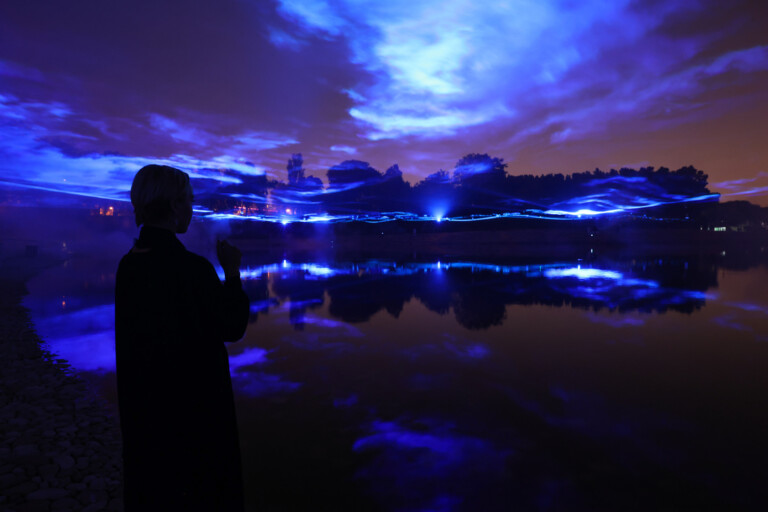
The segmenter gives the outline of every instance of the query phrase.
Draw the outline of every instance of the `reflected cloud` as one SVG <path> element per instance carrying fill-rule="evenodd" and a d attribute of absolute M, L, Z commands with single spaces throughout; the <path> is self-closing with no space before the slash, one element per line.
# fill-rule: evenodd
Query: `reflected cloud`
<path fill-rule="evenodd" d="M 713 318 L 712 321 L 718 325 L 724 328 L 729 330 L 744 331 L 752 331 L 752 328 L 742 323 L 737 319 L 737 315 L 731 314 L 725 314 Z"/>
<path fill-rule="evenodd" d="M 448 354 L 463 361 L 470 362 L 485 360 L 492 353 L 486 344 L 474 342 L 470 339 L 458 339 L 447 334 L 442 335 L 447 340 L 440 344 L 426 343 L 406 348 L 402 352 L 409 360 L 414 361 L 420 358 L 431 358 Z M 421 376 L 417 378 L 419 384 L 425 384 L 433 377 L 427 376 Z"/>
<path fill-rule="evenodd" d="M 230 373 L 234 374 L 238 373 L 243 368 L 255 365 L 262 365 L 268 362 L 267 357 L 270 351 L 257 347 L 248 348 L 234 355 L 230 354 L 229 359 Z"/>
<path fill-rule="evenodd" d="M 313 315 L 304 316 L 303 322 L 307 324 L 317 326 L 323 329 L 332 330 L 339 330 L 343 331 L 345 336 L 359 337 L 363 337 L 364 335 L 360 329 L 348 324 L 348 323 Z"/>
<path fill-rule="evenodd" d="M 292 392 L 301 387 L 301 383 L 292 382 L 284 380 L 280 375 L 266 373 L 259 371 L 248 371 L 250 372 L 237 373 L 232 380 L 235 391 L 251 397 L 259 397 L 269 395 Z"/>
<path fill-rule="evenodd" d="M 326 352 L 339 354 L 356 351 L 360 348 L 354 344 L 337 340 L 342 337 L 363 338 L 364 336 L 361 332 L 357 332 L 344 330 L 342 335 L 338 335 L 327 333 L 313 333 L 315 332 L 304 333 L 300 336 L 287 335 L 282 337 L 282 342 L 295 348 L 316 352 Z"/>
<path fill-rule="evenodd" d="M 763 306 L 759 304 L 749 303 L 745 303 L 727 302 L 726 305 L 740 309 L 750 312 L 758 312 L 764 315 L 768 315 L 768 307 Z"/>
<path fill-rule="evenodd" d="M 586 315 L 591 322 L 603 324 L 618 328 L 625 327 L 635 327 L 645 325 L 645 319 L 625 315 L 620 317 L 606 316 L 594 313 L 590 313 Z"/>
<path fill-rule="evenodd" d="M 268 350 L 258 347 L 246 347 L 240 352 L 229 355 L 229 365 L 234 389 L 238 392 L 251 397 L 258 397 L 283 393 L 290 393 L 301 387 L 301 383 L 289 381 L 279 374 L 265 372 L 261 368 L 269 363 L 268 355 L 274 350 Z"/>
<path fill-rule="evenodd" d="M 462 359 L 469 360 L 477 360 L 484 359 L 490 355 L 490 351 L 486 345 L 476 343 L 465 346 L 460 346 L 449 343 L 445 343 L 444 346 L 451 352 Z"/>
<path fill-rule="evenodd" d="M 367 434 L 355 441 L 353 449 L 357 452 L 373 455 L 372 461 L 358 472 L 359 477 L 365 479 L 379 501 L 389 509 L 404 510 L 451 510 L 465 501 L 471 491 L 467 484 L 469 474 L 474 479 L 484 479 L 493 480 L 503 470 L 506 452 L 497 450 L 490 441 L 458 433 L 451 424 L 431 419 L 400 419 L 393 421 L 374 420 L 366 428 Z"/>
<path fill-rule="evenodd" d="M 336 408 L 348 408 L 358 404 L 359 398 L 357 394 L 352 394 L 348 396 L 343 398 L 335 398 L 333 401 L 333 406 Z"/>

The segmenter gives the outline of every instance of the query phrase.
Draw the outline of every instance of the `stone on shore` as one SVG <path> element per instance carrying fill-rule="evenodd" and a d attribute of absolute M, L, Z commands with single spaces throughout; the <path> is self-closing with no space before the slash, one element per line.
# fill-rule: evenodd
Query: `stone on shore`
<path fill-rule="evenodd" d="M 5 273 L 0 278 L 0 379 L 4 385 L 0 389 L 0 509 L 19 512 L 99 510 L 122 511 L 121 439 L 118 422 L 105 405 L 93 396 L 83 381 L 72 375 L 68 365 L 45 350 L 34 331 L 28 312 L 20 303 L 26 291 L 21 277 L 12 277 Z"/>

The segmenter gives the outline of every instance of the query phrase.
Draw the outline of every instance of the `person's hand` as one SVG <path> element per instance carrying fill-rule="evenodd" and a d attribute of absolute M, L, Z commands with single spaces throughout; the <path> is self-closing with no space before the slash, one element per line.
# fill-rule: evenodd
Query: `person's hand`
<path fill-rule="evenodd" d="M 225 274 L 226 278 L 234 277 L 239 278 L 239 270 L 242 256 L 240 250 L 226 241 L 218 240 L 217 243 L 217 258 Z"/>

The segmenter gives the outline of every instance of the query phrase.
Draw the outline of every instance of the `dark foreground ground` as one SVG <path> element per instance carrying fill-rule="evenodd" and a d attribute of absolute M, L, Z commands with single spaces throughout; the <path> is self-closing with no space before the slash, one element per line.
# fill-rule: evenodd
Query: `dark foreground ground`
<path fill-rule="evenodd" d="M 0 401 L 0 510 L 10 512 L 123 510 L 119 422 L 113 412 L 90 392 L 85 383 L 70 373 L 66 362 L 56 359 L 45 350 L 34 330 L 27 310 L 20 304 L 26 292 L 25 283 L 28 278 L 47 264 L 43 258 L 6 258 L 0 262 Z"/>

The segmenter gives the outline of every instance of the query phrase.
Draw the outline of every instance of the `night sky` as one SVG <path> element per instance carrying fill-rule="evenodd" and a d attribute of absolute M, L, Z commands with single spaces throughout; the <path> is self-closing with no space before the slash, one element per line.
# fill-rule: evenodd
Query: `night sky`
<path fill-rule="evenodd" d="M 465 153 L 486 153 L 506 160 L 510 174 L 539 174 L 653 165 L 676 168 L 691 164 L 709 174 L 710 190 L 724 194 L 722 200 L 745 199 L 768 206 L 768 3 L 755 1 L 565 0 L 476 1 L 468 0 L 318 0 L 50 1 L 5 0 L 0 6 L 0 182 L 107 198 L 126 198 L 134 172 L 147 163 L 166 163 L 225 185 L 239 182 L 242 174 L 262 174 L 286 181 L 286 162 L 292 153 L 303 153 L 307 173 L 327 181 L 326 169 L 346 159 L 365 160 L 381 172 L 396 162 L 412 184 L 440 169 L 450 170 Z"/>

